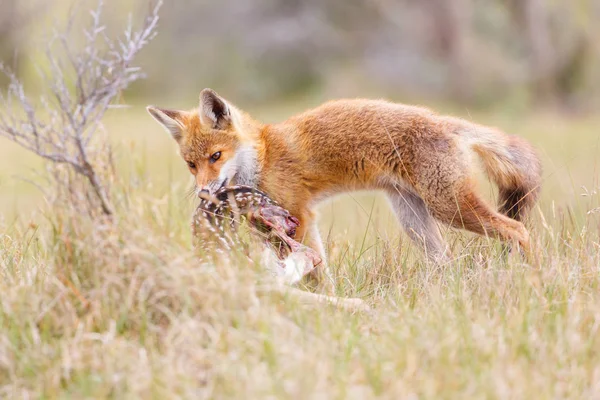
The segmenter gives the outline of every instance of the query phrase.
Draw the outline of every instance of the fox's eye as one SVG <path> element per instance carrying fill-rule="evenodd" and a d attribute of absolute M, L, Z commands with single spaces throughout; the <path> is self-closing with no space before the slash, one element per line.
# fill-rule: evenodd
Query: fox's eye
<path fill-rule="evenodd" d="M 209 162 L 212 163 L 216 162 L 220 158 L 221 154 L 220 150 L 219 152 L 215 152 L 215 153 L 211 155 Z"/>
<path fill-rule="evenodd" d="M 190 168 L 194 169 L 195 167 L 195 163 L 193 162 L 188 161 L 187 163 L 189 167 Z"/>

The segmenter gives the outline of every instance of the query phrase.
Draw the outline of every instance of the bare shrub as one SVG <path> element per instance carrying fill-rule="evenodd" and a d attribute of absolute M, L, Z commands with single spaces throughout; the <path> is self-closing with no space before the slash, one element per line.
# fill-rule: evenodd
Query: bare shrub
<path fill-rule="evenodd" d="M 115 212 L 109 189 L 113 173 L 111 148 L 102 128 L 102 118 L 110 107 L 118 107 L 114 101 L 131 83 L 143 77 L 141 69 L 132 65 L 135 57 L 155 37 L 161 0 L 153 0 L 148 3 L 149 12 L 138 28 L 130 20 L 123 34 L 115 38 L 111 38 L 100 16 L 104 3 L 100 0 L 95 9 L 90 11 L 91 21 L 81 32 L 75 29 L 77 19 L 74 13 L 70 15 L 65 29 L 53 31 L 47 41 L 44 63 L 39 65 L 42 87 L 47 89 L 37 99 L 25 93 L 23 82 L 4 64 L 0 68 L 10 81 L 7 92 L 0 95 L 0 136 L 5 137 L 46 160 L 52 189 L 45 194 L 54 201 L 66 201 L 78 211 L 109 216 Z"/>

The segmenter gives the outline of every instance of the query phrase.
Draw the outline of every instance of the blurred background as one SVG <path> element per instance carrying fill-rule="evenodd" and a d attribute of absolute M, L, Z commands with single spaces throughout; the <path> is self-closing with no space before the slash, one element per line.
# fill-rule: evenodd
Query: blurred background
<path fill-rule="evenodd" d="M 425 105 L 527 137 L 539 148 L 545 164 L 545 198 L 570 206 L 583 191 L 598 187 L 596 164 L 600 158 L 597 109 L 600 101 L 600 0 L 266 0 L 166 1 L 161 11 L 158 36 L 143 52 L 137 63 L 147 74 L 147 79 L 137 82 L 122 98 L 132 108 L 112 111 L 105 123 L 127 165 L 135 158 L 162 183 L 187 182 L 186 172 L 174 151 L 174 146 L 142 108 L 147 104 L 187 108 L 195 107 L 199 90 L 208 86 L 264 121 L 276 121 L 333 97 L 383 97 L 398 101 Z M 0 0 L 0 59 L 15 69 L 32 91 L 36 91 L 36 66 L 45 31 L 61 24 L 69 12 L 80 14 L 84 24 L 93 2 L 56 0 Z M 0 145 L 0 204 L 7 216 L 36 204 L 35 189 L 16 178 L 37 167 L 36 161 L 3 140 Z M 146 13 L 148 5 L 140 0 L 107 0 L 104 14 L 117 32 L 131 14 L 134 21 Z"/>
<path fill-rule="evenodd" d="M 191 88 L 198 88 L 210 83 L 236 99 L 261 102 L 276 101 L 291 95 L 315 91 L 329 97 L 379 95 L 426 101 L 433 99 L 484 107 L 500 103 L 521 107 L 552 104 L 573 110 L 589 109 L 600 93 L 600 61 L 599 30 L 600 2 L 592 0 L 372 0 L 329 1 L 317 0 L 226 0 L 222 1 L 173 1 L 165 4 L 160 36 L 153 47 L 155 54 L 148 54 L 147 70 L 150 76 L 145 94 L 155 91 L 183 94 Z M 164 76 L 187 77 L 182 80 L 164 80 Z M 160 54 L 162 62 L 157 62 L 156 54 Z"/>
<path fill-rule="evenodd" d="M 600 2 L 595 0 L 353 0 L 338 1 L 307 0 L 180 0 L 166 2 L 162 9 L 159 35 L 139 61 L 148 74 L 148 79 L 135 87 L 129 97 L 183 97 L 195 95 L 200 88 L 209 85 L 224 92 L 239 102 L 271 102 L 311 92 L 331 97 L 373 95 L 456 102 L 476 107 L 488 107 L 500 103 L 520 107 L 551 105 L 570 110 L 590 110 L 600 96 Z M 41 0 L 0 0 L 0 57 L 4 62 L 18 66 L 19 71 L 28 70 L 31 52 L 39 43 L 45 22 L 59 21 L 71 10 L 86 13 L 89 1 Z M 138 0 L 107 0 L 104 14 L 118 26 L 130 12 L 135 17 L 144 13 L 145 2 Z"/>

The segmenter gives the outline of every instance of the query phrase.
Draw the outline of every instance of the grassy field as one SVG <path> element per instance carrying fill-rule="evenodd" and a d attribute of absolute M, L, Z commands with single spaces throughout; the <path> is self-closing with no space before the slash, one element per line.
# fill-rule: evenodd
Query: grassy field
<path fill-rule="evenodd" d="M 188 221 L 194 202 L 185 196 L 191 180 L 171 141 L 138 104 L 130 109 L 112 111 L 105 124 L 117 150 L 120 178 L 114 189 L 118 211 L 114 225 L 96 224 L 63 208 L 48 208 L 37 188 L 17 178 L 29 178 L 44 167 L 39 161 L 3 140 L 0 146 L 0 398 L 361 398 L 600 398 L 600 212 L 594 212 L 600 206 L 598 117 L 570 117 L 547 113 L 517 115 L 505 112 L 473 113 L 463 109 L 452 112 L 530 139 L 541 152 L 545 171 L 542 198 L 531 219 L 533 256 L 529 264 L 517 257 L 503 258 L 497 243 L 461 232 L 445 231 L 457 260 L 443 267 L 427 265 L 399 231 L 383 198 L 366 192 L 339 197 L 321 206 L 321 231 L 328 240 L 330 263 L 334 268 L 338 295 L 363 298 L 373 309 L 368 313 L 350 313 L 327 306 L 309 306 L 259 291 L 263 276 L 243 262 L 215 267 L 200 266 L 190 248 Z M 276 108 L 252 110 L 265 121 L 278 120 L 306 104 L 287 104 Z M 482 181 L 483 190 L 493 199 L 493 191 Z"/>

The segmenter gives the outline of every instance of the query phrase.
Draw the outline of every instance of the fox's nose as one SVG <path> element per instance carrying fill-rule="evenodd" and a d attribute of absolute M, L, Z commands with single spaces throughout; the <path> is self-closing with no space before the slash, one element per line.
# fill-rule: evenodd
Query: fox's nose
<path fill-rule="evenodd" d="M 199 196 L 202 194 L 206 195 L 210 195 L 210 192 L 207 186 L 204 187 L 196 189 L 196 195 Z"/>

